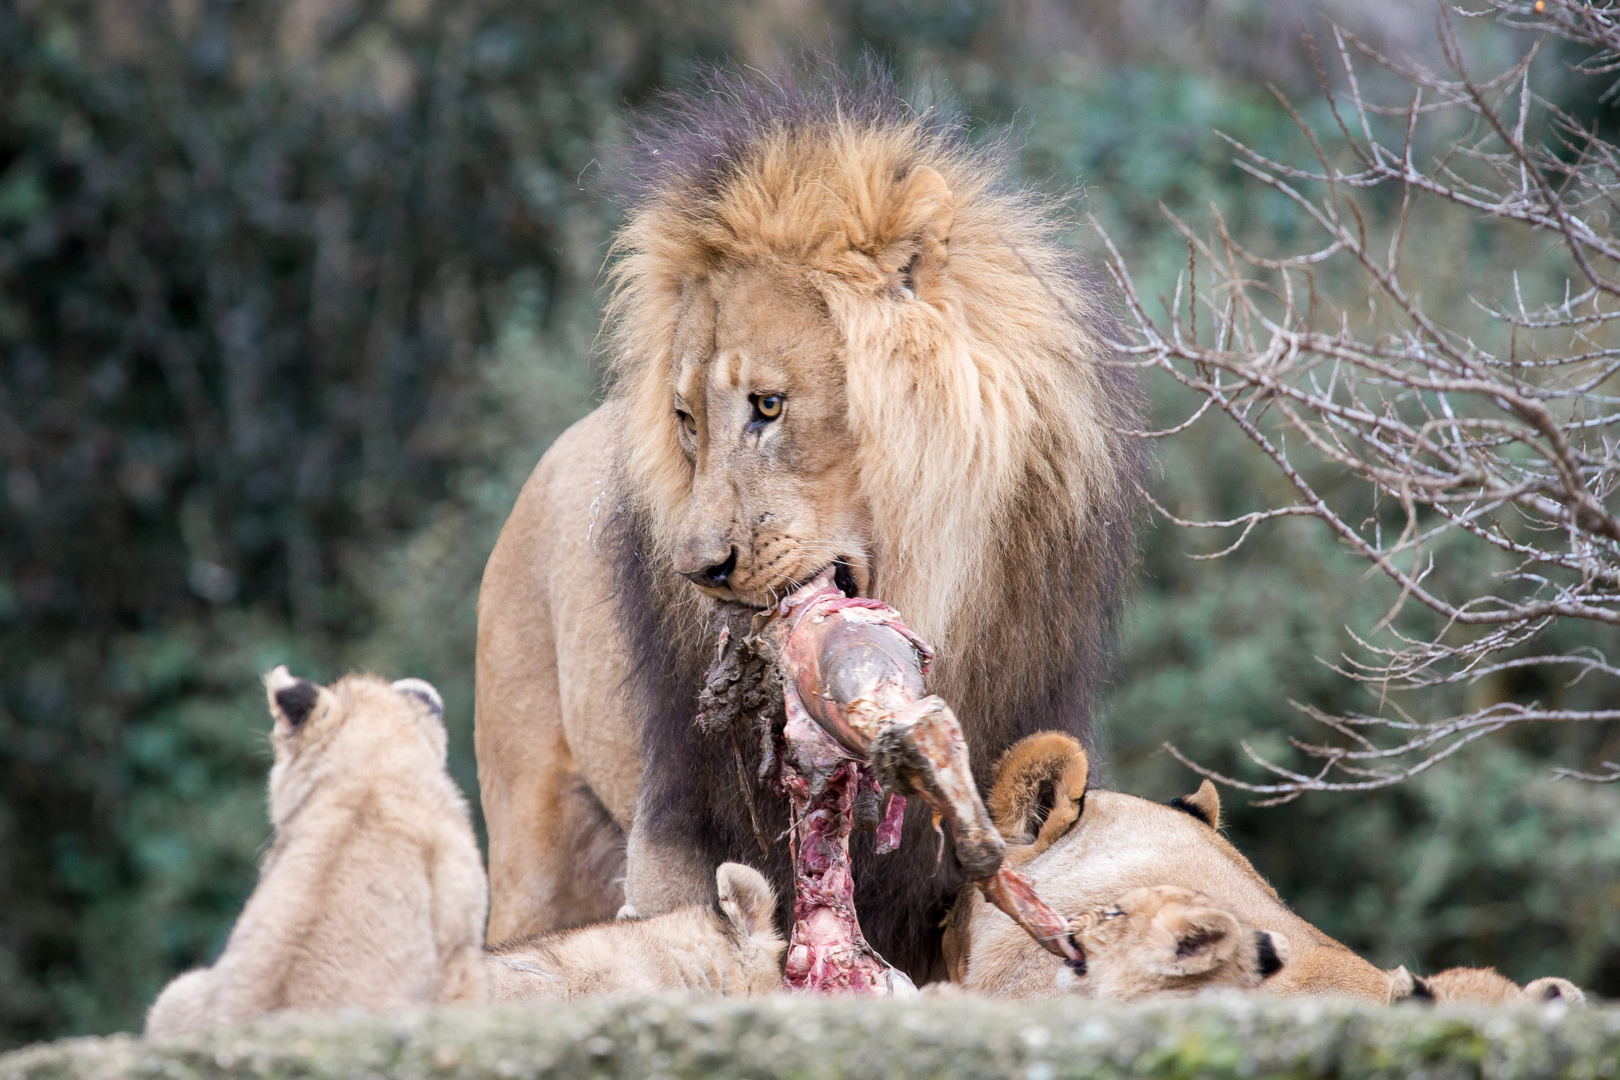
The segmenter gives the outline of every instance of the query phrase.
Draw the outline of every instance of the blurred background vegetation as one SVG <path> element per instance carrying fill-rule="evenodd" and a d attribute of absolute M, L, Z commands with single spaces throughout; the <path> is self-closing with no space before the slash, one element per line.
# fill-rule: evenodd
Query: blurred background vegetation
<path fill-rule="evenodd" d="M 432 679 L 445 694 L 455 773 L 476 801 L 471 739 L 474 602 L 484 559 L 523 479 L 553 437 L 596 401 L 600 270 L 616 215 L 606 191 L 625 114 L 709 61 L 776 65 L 809 46 L 852 58 L 867 50 L 962 109 L 983 138 L 1011 137 L 1027 179 L 1099 217 L 1151 292 L 1168 290 L 1187 255 L 1157 205 L 1207 223 L 1212 200 L 1238 229 L 1288 242 L 1295 218 L 1234 169 L 1214 127 L 1282 157 L 1303 149 L 1267 81 L 1323 115 L 1299 29 L 1335 17 L 1387 49 L 1432 49 L 1434 8 L 1422 0 L 1018 0 L 701 0 L 0 0 L 0 1047 L 58 1035 L 134 1028 L 165 979 L 218 953 L 269 832 L 263 806 L 268 724 L 257 675 L 277 662 L 319 679 L 356 667 Z M 1304 915 L 1383 965 L 1494 964 L 1516 979 L 1559 973 L 1603 994 L 1620 995 L 1620 790 L 1550 780 L 1550 768 L 1617 753 L 1615 731 L 1521 732 L 1480 745 L 1404 787 L 1364 797 L 1313 796 L 1277 810 L 1226 797 L 1232 837 Z M 1347 648 L 1344 628 L 1388 601 L 1320 528 L 1289 520 L 1221 563 L 1189 562 L 1211 539 L 1154 522 L 1102 724 L 1109 783 L 1155 799 L 1188 792 L 1196 779 L 1158 747 L 1168 738 L 1204 762 L 1239 771 L 1238 738 L 1275 750 L 1300 723 L 1290 698 L 1341 711 L 1365 706 L 1360 691 L 1320 663 Z M 1158 495 L 1182 512 L 1220 515 L 1254 508 L 1275 478 L 1239 434 L 1209 420 L 1159 446 Z M 1476 287 L 1545 250 L 1450 214 L 1426 223 L 1429 310 L 1466 322 Z M 1512 59 L 1527 42 L 1498 26 L 1467 24 L 1468 47 L 1484 66 Z M 1601 91 L 1550 66 L 1543 92 L 1594 118 Z M 1150 383 L 1160 419 L 1175 418 L 1186 402 Z M 1496 684 L 1474 692 L 1535 695 L 1547 688 Z M 1076 228 L 1076 247 L 1096 252 L 1096 233 Z"/>

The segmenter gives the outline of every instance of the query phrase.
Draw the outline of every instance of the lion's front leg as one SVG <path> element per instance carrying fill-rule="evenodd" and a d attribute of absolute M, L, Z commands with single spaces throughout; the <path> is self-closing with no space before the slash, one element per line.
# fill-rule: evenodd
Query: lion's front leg
<path fill-rule="evenodd" d="M 693 904 L 707 903 L 715 898 L 714 868 L 711 856 L 701 850 L 690 831 L 675 827 L 646 805 L 649 800 L 645 789 L 628 838 L 625 883 L 627 914 L 648 917 Z"/>

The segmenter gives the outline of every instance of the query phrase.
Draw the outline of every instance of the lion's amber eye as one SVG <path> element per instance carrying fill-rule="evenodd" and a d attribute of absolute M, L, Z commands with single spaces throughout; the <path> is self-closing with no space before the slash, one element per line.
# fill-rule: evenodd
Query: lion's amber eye
<path fill-rule="evenodd" d="M 765 420 L 773 420 L 781 414 L 784 403 L 783 396 L 775 394 L 755 396 L 754 403 L 758 417 Z"/>

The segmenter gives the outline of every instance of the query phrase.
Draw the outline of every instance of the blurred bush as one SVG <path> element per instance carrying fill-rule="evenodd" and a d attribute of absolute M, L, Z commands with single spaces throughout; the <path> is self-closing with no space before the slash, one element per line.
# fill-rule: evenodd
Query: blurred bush
<path fill-rule="evenodd" d="M 1265 217 L 1209 130 L 1220 125 L 1266 148 L 1287 134 L 1255 76 L 1297 80 L 1310 70 L 1299 51 L 1267 50 L 1265 69 L 1242 43 L 1275 31 L 1260 4 L 1178 2 L 1015 5 L 868 0 L 680 4 L 667 0 L 276 0 L 0 0 L 0 1046 L 62 1034 L 131 1028 L 167 977 L 215 955 L 248 888 L 267 829 L 262 802 L 268 721 L 255 679 L 276 662 L 321 679 L 355 666 L 432 678 L 447 697 L 453 770 L 476 798 L 471 747 L 473 608 L 483 561 L 522 480 L 552 437 L 593 403 L 598 274 L 614 215 L 603 192 L 621 116 L 705 59 L 771 65 L 809 45 L 879 54 L 903 73 L 950 87 L 991 135 L 1011 121 L 1033 180 L 1059 193 L 1084 184 L 1087 204 L 1169 281 L 1185 252 L 1157 219 L 1156 201 Z M 1620 931 L 1616 792 L 1547 783 L 1548 745 L 1511 743 L 1480 752 L 1399 792 L 1256 812 L 1230 799 L 1235 838 L 1310 918 L 1386 963 L 1494 962 L 1516 978 L 1558 971 L 1614 994 Z M 1187 563 L 1188 539 L 1161 525 L 1146 533 L 1146 571 L 1103 727 L 1117 784 L 1159 798 L 1191 788 L 1192 777 L 1155 747 L 1167 737 L 1216 762 L 1243 736 L 1278 738 L 1291 696 L 1326 705 L 1351 692 L 1311 658 L 1337 655 L 1357 573 L 1321 535 L 1277 529 L 1229 564 Z M 1241 444 L 1214 427 L 1162 450 L 1164 484 L 1219 505 L 1239 503 L 1259 472 Z M 1459 224 L 1456 284 L 1493 249 Z M 1394 2 L 1371 28 L 1399 35 L 1410 8 Z"/>

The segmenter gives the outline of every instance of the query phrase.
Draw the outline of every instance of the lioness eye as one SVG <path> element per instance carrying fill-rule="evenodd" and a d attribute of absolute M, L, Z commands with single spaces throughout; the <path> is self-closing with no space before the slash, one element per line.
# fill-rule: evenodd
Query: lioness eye
<path fill-rule="evenodd" d="M 757 418 L 765 420 L 773 420 L 781 414 L 785 400 L 781 395 L 770 394 L 768 395 L 755 396 L 754 402 Z"/>
<path fill-rule="evenodd" d="M 696 430 L 695 423 L 690 414 L 680 410 L 676 410 L 676 415 L 684 433 L 690 437 L 696 437 Z"/>

